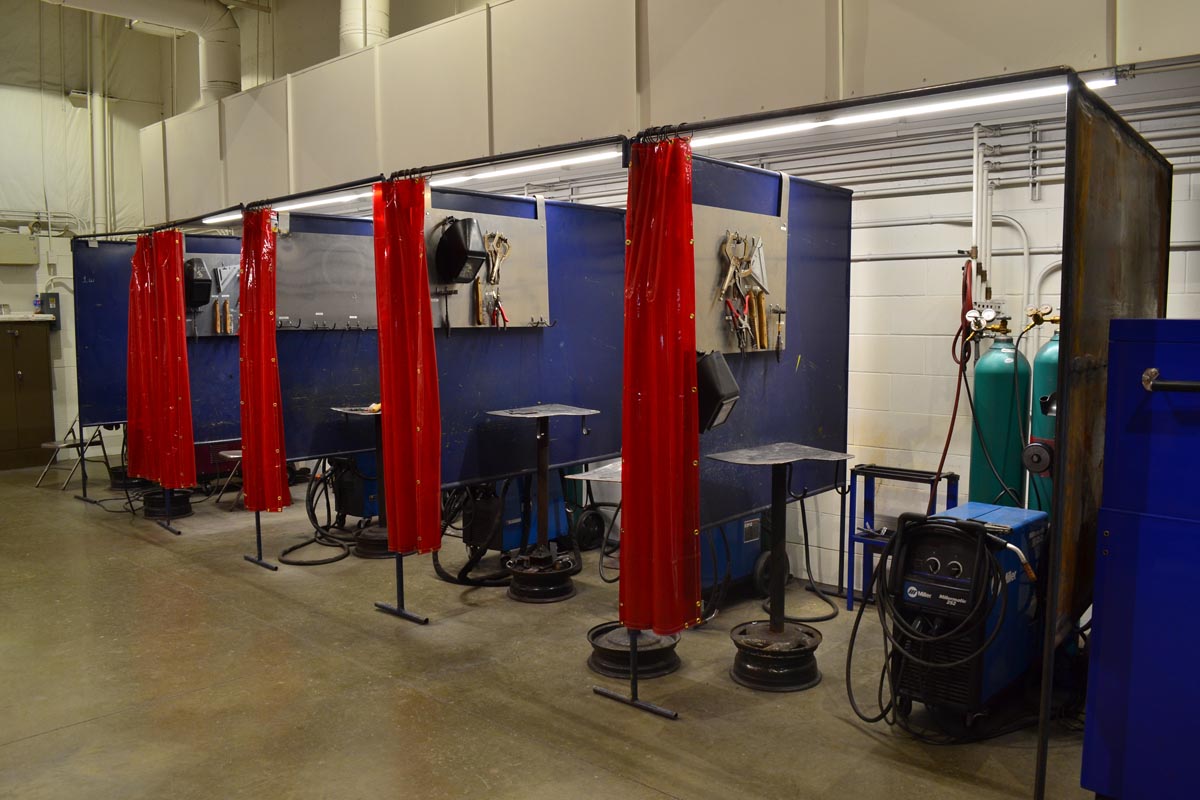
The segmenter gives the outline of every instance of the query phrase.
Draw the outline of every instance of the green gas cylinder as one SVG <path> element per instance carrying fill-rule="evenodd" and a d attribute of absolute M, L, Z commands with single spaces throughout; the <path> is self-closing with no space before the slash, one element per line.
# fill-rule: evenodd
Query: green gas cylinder
<path fill-rule="evenodd" d="M 1044 414 L 1041 409 L 1040 398 L 1049 396 L 1055 392 L 1057 387 L 1059 344 L 1059 334 L 1056 330 L 1051 339 L 1040 348 L 1033 361 L 1032 374 L 1032 403 L 1030 429 L 1030 440 L 1053 444 L 1055 433 L 1055 418 Z M 1030 475 L 1031 490 L 1029 500 L 1029 508 L 1050 512 L 1051 508 L 1053 488 L 1050 475 Z"/>
<path fill-rule="evenodd" d="M 974 381 L 974 404 L 978 425 L 973 425 L 970 470 L 969 497 L 970 501 L 1013 506 L 1024 504 L 1024 469 L 1021 458 L 1023 448 L 1022 431 L 1028 418 L 1028 402 L 1031 374 L 1029 362 L 1015 347 L 1011 335 L 996 336 L 989 349 L 976 362 Z M 1005 482 L 1002 486 L 993 472 L 984 453 L 983 442 L 996 469 Z M 1003 488 L 1006 484 L 1022 502 L 1018 504 Z M 1014 387 L 1014 369 L 1016 373 L 1016 387 Z"/>

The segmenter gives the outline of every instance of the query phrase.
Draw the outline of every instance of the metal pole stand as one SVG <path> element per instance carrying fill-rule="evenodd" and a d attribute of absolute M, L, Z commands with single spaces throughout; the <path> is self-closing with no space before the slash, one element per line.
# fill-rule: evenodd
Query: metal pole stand
<path fill-rule="evenodd" d="M 531 553 L 514 557 L 507 566 L 512 577 L 507 594 L 511 599 L 528 603 L 550 603 L 562 601 L 574 596 L 576 591 L 571 575 L 576 565 L 572 554 L 560 554 L 549 541 L 549 472 L 550 452 L 549 417 L 544 416 L 537 418 L 537 544 Z"/>
<path fill-rule="evenodd" d="M 787 577 L 786 534 L 786 504 L 789 493 L 787 463 L 774 463 L 772 469 L 771 518 L 772 522 L 769 590 L 770 604 L 770 619 L 747 622 L 735 626 L 730 635 L 737 649 L 731 676 L 735 682 L 752 689 L 779 692 L 799 691 L 817 685 L 822 678 L 814 654 L 821 641 L 821 634 L 811 626 L 786 620 L 784 613 L 784 590 Z"/>
<path fill-rule="evenodd" d="M 381 602 L 374 602 L 375 608 L 388 614 L 422 625 L 428 624 L 430 618 L 413 613 L 405 608 L 403 562 L 405 556 L 397 552 L 394 556 L 396 567 L 396 581 L 397 599 L 395 605 L 391 605 Z"/>
<path fill-rule="evenodd" d="M 260 511 L 255 511 L 256 548 L 257 554 L 255 557 L 244 555 L 243 558 L 247 561 L 274 572 L 278 570 L 278 566 L 264 560 L 263 558 L 262 537 L 260 515 Z"/>
<path fill-rule="evenodd" d="M 166 530 L 177 536 L 182 535 L 182 532 L 171 525 L 171 515 L 173 495 L 173 490 L 169 489 L 164 489 L 165 520 L 155 520 L 155 523 Z"/>
<path fill-rule="evenodd" d="M 86 455 L 87 449 L 91 444 L 95 437 L 102 429 L 98 427 L 94 429 L 93 434 L 85 443 L 80 435 L 80 458 L 79 463 L 81 471 L 81 494 L 75 495 L 75 499 L 94 505 L 99 505 L 100 501 L 90 498 L 87 493 L 88 480 L 86 462 Z M 82 435 L 82 425 L 80 425 L 80 430 Z"/>
<path fill-rule="evenodd" d="M 603 687 L 593 686 L 593 692 L 598 695 L 668 719 L 676 720 L 680 717 L 677 712 L 662 707 L 639 699 L 638 688 L 638 638 L 641 631 L 629 628 L 630 686 L 630 693 L 628 697 Z"/>

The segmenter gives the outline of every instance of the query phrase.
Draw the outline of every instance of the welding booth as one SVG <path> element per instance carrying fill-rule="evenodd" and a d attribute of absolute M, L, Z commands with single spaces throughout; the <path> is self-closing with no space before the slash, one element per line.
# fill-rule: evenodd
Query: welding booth
<path fill-rule="evenodd" d="M 678 667 L 672 652 L 682 630 L 705 622 L 735 581 L 753 580 L 769 597 L 769 618 L 734 625 L 732 679 L 755 690 L 796 691 L 817 684 L 819 632 L 783 611 L 787 578 L 786 506 L 798 502 L 807 561 L 807 499 L 830 491 L 846 495 L 851 191 L 693 153 L 680 132 L 770 119 L 755 117 L 619 138 L 630 170 L 629 212 L 540 199 L 440 188 L 429 191 L 422 232 L 429 279 L 418 313 L 435 340 L 440 427 L 440 524 L 467 545 L 466 564 L 433 562 L 442 580 L 473 586 L 505 586 L 516 601 L 555 602 L 574 595 L 571 578 L 582 566 L 576 522 L 600 508 L 566 480 L 622 482 L 620 542 L 607 509 L 599 517 L 604 539 L 600 562 L 619 547 L 622 576 L 617 620 L 593 630 L 594 670 L 632 680 L 630 697 L 597 688 L 598 693 L 668 717 L 675 713 L 638 699 L 639 645 L 647 678 Z M 1095 572 L 1100 498 L 1114 492 L 1102 459 L 1110 319 L 1164 314 L 1171 167 L 1068 69 L 972 83 L 971 92 L 1025 80 L 1037 81 L 1030 97 L 1066 97 L 1062 328 L 1057 380 L 1041 405 L 1057 433 L 1026 452 L 1028 469 L 1053 476 L 1053 515 L 974 502 L 933 519 L 929 509 L 911 509 L 894 538 L 874 543 L 881 569 L 864 571 L 888 638 L 879 686 L 890 685 L 891 707 L 865 721 L 908 716 L 913 703 L 951 707 L 971 721 L 1018 676 L 1042 673 L 1038 782 L 1044 787 L 1054 654 L 1073 635 L 1095 589 L 1111 609 L 1115 570 Z M 378 490 L 381 398 L 377 297 L 379 232 L 366 219 L 292 212 L 278 215 L 275 320 L 284 445 L 288 462 L 317 462 L 308 493 L 314 541 L 370 557 L 395 555 L 369 524 L 386 515 Z M 240 442 L 237 268 L 242 241 L 232 236 L 188 234 L 184 239 L 186 330 L 197 474 L 203 479 L 228 473 Z M 126 363 L 132 243 L 83 238 L 74 241 L 80 425 L 118 425 L 126 420 Z M 1095 758 L 1120 759 L 1124 736 L 1097 729 L 1089 712 L 1085 782 L 1120 797 L 1121 769 L 1100 769 Z M 1112 644 L 1093 653 L 1093 669 L 1122 661 Z M 488 552 L 505 553 L 500 573 L 476 573 Z M 338 514 L 317 519 L 315 499 L 336 496 Z M 856 541 L 853 499 L 848 524 L 842 503 L 842 545 Z M 987 327 L 963 315 L 963 348 Z M 389 312 L 394 319 L 418 308 L 393 295 Z M 398 609 L 402 611 L 403 551 L 396 557 Z M 1129 687 L 1115 679 L 1102 687 L 1114 697 Z M 1097 604 L 1097 642 L 1107 623 L 1103 606 Z M 340 537 L 347 515 L 361 519 L 359 527 Z"/>

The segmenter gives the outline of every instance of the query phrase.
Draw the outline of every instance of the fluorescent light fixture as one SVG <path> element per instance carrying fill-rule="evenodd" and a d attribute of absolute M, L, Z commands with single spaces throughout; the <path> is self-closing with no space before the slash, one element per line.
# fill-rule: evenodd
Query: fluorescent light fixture
<path fill-rule="evenodd" d="M 372 197 L 372 191 L 349 194 L 322 197 L 282 204 L 273 208 L 277 211 L 282 212 L 300 210 L 331 205 L 351 203 Z"/>
<path fill-rule="evenodd" d="M 946 100 L 921 104 L 882 108 L 878 110 L 850 113 L 824 120 L 799 122 L 696 137 L 692 139 L 692 148 L 701 148 L 744 141 L 750 141 L 787 135 L 819 128 L 877 122 L 1012 103 L 1065 95 L 1068 90 L 1067 82 L 1061 82 L 1029 89 L 1015 90 Z M 1094 91 L 1116 85 L 1116 79 L 1111 77 L 1089 81 L 1085 84 Z"/>
<path fill-rule="evenodd" d="M 513 166 L 495 168 L 464 175 L 453 175 L 438 177 L 430 181 L 430 187 L 454 186 L 471 181 L 515 176 L 559 169 L 567 167 L 619 159 L 622 153 L 620 149 L 613 149 L 557 159 L 542 161 L 521 163 Z"/>
<path fill-rule="evenodd" d="M 202 223 L 206 225 L 213 225 L 242 219 L 242 211 L 238 210 L 219 214 L 203 218 Z"/>

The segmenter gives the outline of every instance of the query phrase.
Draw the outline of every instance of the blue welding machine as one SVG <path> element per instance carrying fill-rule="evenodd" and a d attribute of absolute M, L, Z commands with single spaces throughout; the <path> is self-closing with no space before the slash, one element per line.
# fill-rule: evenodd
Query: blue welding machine
<path fill-rule="evenodd" d="M 1047 513 L 971 501 L 930 518 L 904 514 L 893 544 L 890 570 L 882 576 L 895 644 L 890 667 L 894 690 L 902 709 L 910 709 L 913 702 L 962 714 L 967 722 L 988 711 L 991 702 L 1030 673 L 1040 654 L 1042 630 L 1035 584 L 1031 577 L 1038 568 L 1048 525 Z"/>

